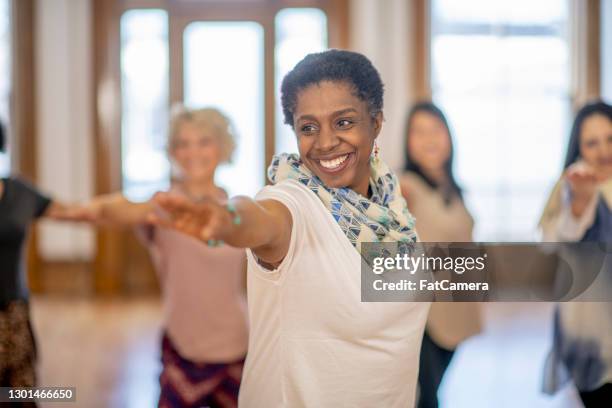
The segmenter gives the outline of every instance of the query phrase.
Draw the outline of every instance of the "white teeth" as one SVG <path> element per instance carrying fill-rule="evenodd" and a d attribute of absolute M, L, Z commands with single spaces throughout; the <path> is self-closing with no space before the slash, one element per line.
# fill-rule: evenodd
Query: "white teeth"
<path fill-rule="evenodd" d="M 330 160 L 320 160 L 320 164 L 324 167 L 328 169 L 334 169 L 338 167 L 348 158 L 348 154 L 346 154 L 346 155 L 338 157 L 334 159 Z"/>

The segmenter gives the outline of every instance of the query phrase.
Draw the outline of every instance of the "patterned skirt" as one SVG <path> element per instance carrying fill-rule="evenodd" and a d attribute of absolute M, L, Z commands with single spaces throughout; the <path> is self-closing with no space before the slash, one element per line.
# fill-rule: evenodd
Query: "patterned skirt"
<path fill-rule="evenodd" d="M 13 301 L 0 306 L 0 386 L 5 387 L 31 387 L 35 386 L 36 380 L 35 372 L 36 354 L 36 348 L 29 316 L 29 307 L 26 301 Z"/>
<path fill-rule="evenodd" d="M 162 340 L 162 360 L 163 368 L 160 377 L 160 390 L 159 408 L 224 407 L 236 407 L 244 362 L 244 359 L 229 363 L 195 363 L 184 358 L 180 355 L 166 333 Z"/>

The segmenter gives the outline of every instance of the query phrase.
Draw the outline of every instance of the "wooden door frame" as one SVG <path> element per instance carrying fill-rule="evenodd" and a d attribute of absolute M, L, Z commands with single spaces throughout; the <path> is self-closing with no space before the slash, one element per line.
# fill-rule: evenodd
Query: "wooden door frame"
<path fill-rule="evenodd" d="M 120 129 L 121 101 L 119 56 L 120 37 L 119 24 L 120 12 L 119 3 L 114 0 L 92 0 L 92 18 L 93 82 L 94 88 L 92 104 L 94 125 L 95 195 L 106 194 L 121 190 L 121 164 Z M 118 294 L 122 291 L 123 264 L 126 255 L 124 249 L 125 234 L 118 231 L 107 229 L 97 229 L 97 250 L 94 262 L 94 286 L 96 293 L 104 295 Z"/>
<path fill-rule="evenodd" d="M 35 183 L 37 178 L 37 170 L 36 115 L 35 34 L 35 0 L 12 0 L 10 4 L 11 20 L 11 46 L 12 50 L 11 77 L 10 109 L 12 138 L 12 155 L 11 166 L 18 174 Z M 36 228 L 32 228 L 26 251 L 28 278 L 28 283 L 32 292 L 40 292 L 43 288 L 41 272 L 42 263 L 39 254 L 38 236 Z"/>
<path fill-rule="evenodd" d="M 427 100 L 431 100 L 432 96 L 431 77 L 431 0 L 414 0 L 412 3 L 412 8 L 408 8 L 410 15 L 407 21 L 412 21 L 412 29 L 408 31 L 412 37 L 412 53 L 409 53 L 409 66 L 412 66 L 412 76 L 408 81 L 409 86 L 408 95 L 414 95 L 414 101 Z"/>
<path fill-rule="evenodd" d="M 578 0 L 570 0 L 570 14 L 572 18 L 570 22 L 571 68 L 571 100 L 572 108 L 576 111 L 585 103 L 601 97 L 601 4 L 599 0 L 588 1 Z"/>

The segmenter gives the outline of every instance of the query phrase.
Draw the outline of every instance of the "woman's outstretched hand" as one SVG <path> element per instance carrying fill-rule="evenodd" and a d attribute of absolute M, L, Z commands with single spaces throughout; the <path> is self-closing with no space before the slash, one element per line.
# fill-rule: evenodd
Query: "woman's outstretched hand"
<path fill-rule="evenodd" d="M 577 197 L 589 200 L 596 192 L 598 187 L 601 182 L 605 181 L 605 177 L 603 175 L 599 174 L 590 166 L 582 162 L 577 162 L 570 166 L 565 173 L 565 177 L 571 189 L 573 194 Z"/>
<path fill-rule="evenodd" d="M 163 211 L 150 210 L 146 221 L 163 227 L 171 228 L 194 237 L 214 247 L 220 240 L 231 246 L 239 248 L 251 248 L 260 261 L 274 265 L 280 263 L 287 253 L 289 246 L 293 222 L 289 209 L 278 200 L 264 200 L 258 201 L 245 197 L 235 197 L 228 204 L 211 198 L 201 202 L 195 203 L 183 196 L 171 193 L 157 193 L 152 200 L 152 204 Z"/>
<path fill-rule="evenodd" d="M 570 188 L 572 194 L 571 203 L 572 212 L 574 216 L 579 217 L 585 212 L 590 202 L 597 193 L 600 184 L 606 181 L 606 175 L 599 173 L 591 166 L 583 162 L 579 161 L 571 165 L 566 171 L 564 176 Z"/>
<path fill-rule="evenodd" d="M 154 224 L 174 229 L 191 236 L 206 242 L 213 241 L 224 240 L 231 232 L 235 225 L 236 215 L 229 210 L 227 206 L 215 200 L 211 199 L 197 203 L 194 203 L 185 197 L 171 193 L 157 193 L 153 198 L 153 202 L 164 210 L 164 214 L 153 211 L 148 214 L 147 221 Z"/>

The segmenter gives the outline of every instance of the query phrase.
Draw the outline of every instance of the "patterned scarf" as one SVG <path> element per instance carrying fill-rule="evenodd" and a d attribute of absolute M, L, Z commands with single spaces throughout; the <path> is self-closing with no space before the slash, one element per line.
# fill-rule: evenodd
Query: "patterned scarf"
<path fill-rule="evenodd" d="M 398 181 L 396 177 L 380 159 L 371 159 L 371 172 L 370 185 L 372 193 L 371 199 L 366 198 L 347 187 L 337 188 L 328 187 L 304 165 L 297 154 L 289 154 L 285 153 L 274 157 L 268 171 L 268 178 L 274 184 L 287 179 L 297 180 L 315 193 L 329 211 L 351 243 L 362 256 L 366 257 L 361 250 L 361 243 L 372 242 L 396 242 L 410 244 L 417 241 L 417 235 L 414 228 L 414 219 L 407 209 L 406 203 L 401 194 Z"/>

